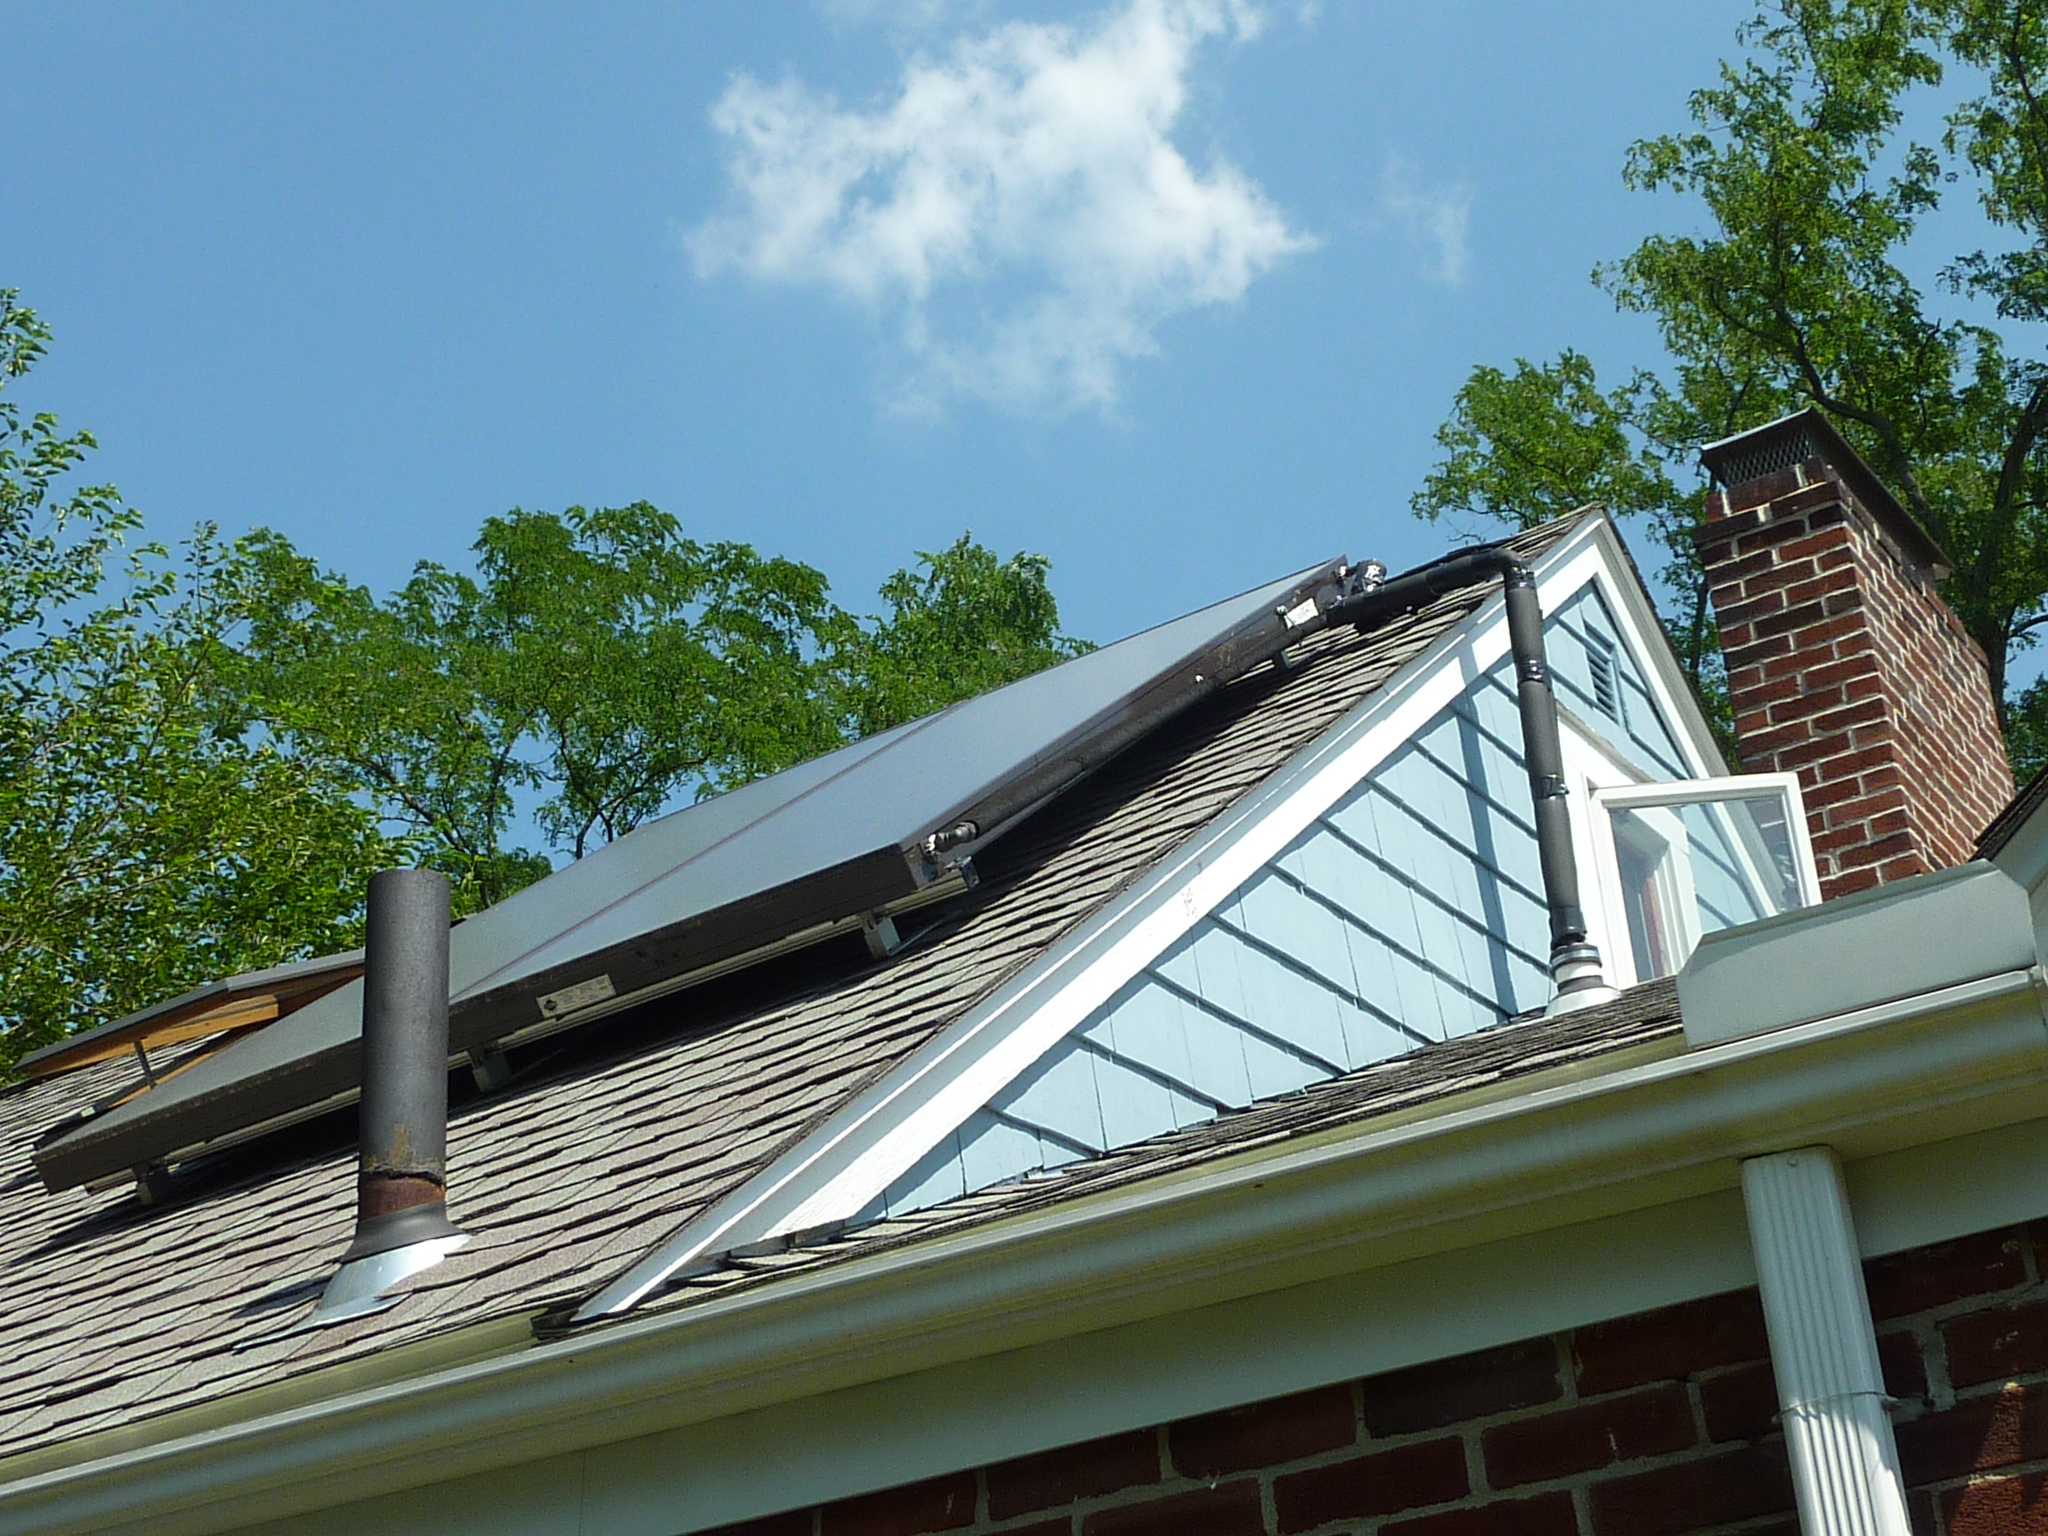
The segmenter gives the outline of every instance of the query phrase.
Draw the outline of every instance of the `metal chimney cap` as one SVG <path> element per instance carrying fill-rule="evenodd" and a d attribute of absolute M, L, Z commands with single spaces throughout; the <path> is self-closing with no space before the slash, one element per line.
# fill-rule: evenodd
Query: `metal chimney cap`
<path fill-rule="evenodd" d="M 1700 462 L 1720 485 L 1731 490 L 1765 474 L 1813 458 L 1832 468 L 1881 526 L 1897 541 L 1911 563 L 1946 577 L 1954 563 L 1929 532 L 1881 481 L 1876 473 L 1820 409 L 1810 407 L 1701 447 Z"/>

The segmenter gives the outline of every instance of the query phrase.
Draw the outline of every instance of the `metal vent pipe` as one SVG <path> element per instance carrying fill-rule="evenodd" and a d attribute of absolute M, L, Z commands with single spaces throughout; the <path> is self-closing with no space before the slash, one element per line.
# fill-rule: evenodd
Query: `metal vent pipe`
<path fill-rule="evenodd" d="M 1550 1012 L 1569 1011 L 1617 995 L 1605 982 L 1597 947 L 1590 942 L 1579 890 L 1557 716 L 1544 649 L 1542 612 L 1531 567 L 1504 548 L 1488 547 L 1451 555 L 1388 582 L 1378 565 L 1363 566 L 1350 587 L 1326 611 L 1330 623 L 1348 622 L 1367 631 L 1460 589 L 1496 577 L 1502 582 L 1522 733 L 1551 937 L 1550 966 L 1557 993 Z"/>
<path fill-rule="evenodd" d="M 429 869 L 392 869 L 372 875 L 368 889 L 355 1237 L 314 1317 L 323 1322 L 382 1308 L 382 1292 L 407 1275 L 437 1262 L 466 1239 L 445 1215 L 448 1054 L 450 888 L 447 877 Z"/>
<path fill-rule="evenodd" d="M 422 1238 L 448 1236 L 455 1230 L 445 1216 L 449 969 L 450 883 L 443 874 L 422 868 L 379 871 L 369 882 L 362 1040 L 362 1084 L 359 1117 L 358 1216 L 355 1239 L 344 1260 L 378 1253 Z"/>

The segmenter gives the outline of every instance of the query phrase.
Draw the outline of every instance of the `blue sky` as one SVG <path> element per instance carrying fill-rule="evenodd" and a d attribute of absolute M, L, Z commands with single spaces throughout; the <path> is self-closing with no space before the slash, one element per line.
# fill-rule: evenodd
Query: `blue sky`
<path fill-rule="evenodd" d="M 57 345 L 24 398 L 99 436 L 99 465 L 165 538 L 206 517 L 234 532 L 265 523 L 354 577 L 388 588 L 420 557 L 459 562 L 481 518 L 507 509 L 654 500 L 702 537 L 736 537 L 822 566 L 854 607 L 895 567 L 969 529 L 994 546 L 1047 553 L 1069 628 L 1103 641 L 1337 551 L 1408 564 L 1446 542 L 1407 512 L 1453 391 L 1472 365 L 1580 347 L 1612 378 L 1656 354 L 1644 323 L 1616 315 L 1587 274 L 1650 231 L 1690 225 L 1684 205 L 1625 192 L 1618 174 L 1629 141 L 1681 125 L 1685 91 L 1710 79 L 1746 3 L 1321 4 L 1146 0 L 1068 5 L 821 0 L 775 6 L 61 6 L 0 0 L 0 277 L 57 328 Z"/>

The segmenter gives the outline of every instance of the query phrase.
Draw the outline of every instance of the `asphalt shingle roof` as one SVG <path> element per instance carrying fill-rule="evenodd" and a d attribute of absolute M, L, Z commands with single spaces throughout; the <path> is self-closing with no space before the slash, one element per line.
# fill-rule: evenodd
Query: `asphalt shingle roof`
<path fill-rule="evenodd" d="M 0 1313 L 9 1319 L 0 1358 L 0 1453 L 16 1453 L 297 1376 L 495 1318 L 526 1316 L 593 1292 L 792 1144 L 851 1095 L 961 1015 L 1387 682 L 1488 595 L 1476 587 L 1368 636 L 1330 630 L 1303 643 L 1289 664 L 1240 681 L 1169 724 L 1066 793 L 986 854 L 980 889 L 933 914 L 936 926 L 889 963 L 820 955 L 671 996 L 554 1044 L 505 1090 L 456 1105 L 450 1119 L 450 1213 L 475 1241 L 430 1273 L 391 1311 L 333 1328 L 295 1333 L 348 1240 L 353 1220 L 353 1131 L 348 1114 L 277 1136 L 174 1178 L 165 1202 L 144 1206 L 131 1191 L 45 1193 L 28 1161 L 38 1135 L 123 1083 L 132 1069 L 117 1061 L 0 1092 Z M 1653 987 L 1606 1011 L 1555 1024 L 1511 1026 L 1403 1058 L 1307 1093 L 1035 1180 L 1007 1186 L 791 1259 L 813 1262 L 1098 1189 L 1329 1123 L 1541 1067 L 1562 1053 L 1599 1054 L 1674 1027 L 1675 1004 Z M 656 1304 L 680 1305 L 707 1287 L 759 1281 L 743 1266 L 681 1287 Z M 1520 537 L 1518 550 L 1532 556 L 1570 529 L 1566 522 Z"/>
<path fill-rule="evenodd" d="M 2048 766 L 2038 771 L 2018 790 L 2013 799 L 1977 837 L 1976 848 L 1979 857 L 1994 858 L 2048 799 Z"/>
<path fill-rule="evenodd" d="M 1515 1021 L 1421 1049 L 1209 1121 L 1046 1172 L 1033 1174 L 897 1218 L 770 1254 L 728 1258 L 717 1267 L 682 1279 L 642 1304 L 643 1312 L 681 1307 L 782 1276 L 868 1256 L 1197 1168 L 1206 1164 L 1530 1077 L 1683 1040 L 1675 982 L 1665 978 L 1636 987 L 1607 1003 L 1559 1018 Z"/>

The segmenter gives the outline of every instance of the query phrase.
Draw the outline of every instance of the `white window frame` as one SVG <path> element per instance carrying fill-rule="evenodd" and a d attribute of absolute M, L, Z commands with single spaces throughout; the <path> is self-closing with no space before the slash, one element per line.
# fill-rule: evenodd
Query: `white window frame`
<path fill-rule="evenodd" d="M 1725 776 L 1699 780 L 1601 785 L 1588 784 L 1589 832 L 1604 942 L 1599 945 L 1613 983 L 1623 987 L 1638 983 L 1633 948 L 1628 938 L 1625 902 L 1612 811 L 1639 811 L 1778 795 L 1786 802 L 1797 879 L 1803 905 L 1817 905 L 1822 898 L 1797 774 L 1785 772 Z M 1680 922 L 1696 923 L 1692 902 L 1680 902 L 1677 911 Z M 1684 935 L 1687 954 L 1700 936 L 1691 931 Z M 1688 870 L 1682 883 L 1691 883 Z"/>

